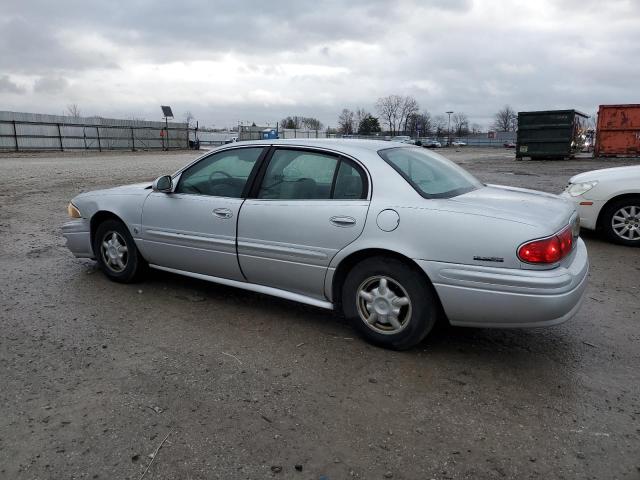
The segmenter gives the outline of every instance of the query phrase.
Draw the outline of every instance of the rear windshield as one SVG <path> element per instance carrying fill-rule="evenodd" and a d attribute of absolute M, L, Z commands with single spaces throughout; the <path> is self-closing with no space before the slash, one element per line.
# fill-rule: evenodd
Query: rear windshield
<path fill-rule="evenodd" d="M 388 163 L 422 196 L 426 198 L 449 198 L 475 190 L 482 186 L 481 182 L 456 164 L 437 154 L 431 154 L 421 148 L 405 148 L 398 147 L 381 150 L 377 153 Z"/>

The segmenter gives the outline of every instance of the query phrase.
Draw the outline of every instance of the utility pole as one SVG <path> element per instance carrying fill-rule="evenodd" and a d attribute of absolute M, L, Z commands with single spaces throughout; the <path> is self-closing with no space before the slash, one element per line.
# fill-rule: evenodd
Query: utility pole
<path fill-rule="evenodd" d="M 448 111 L 446 112 L 448 115 L 448 133 L 447 142 L 447 146 L 450 146 L 451 142 L 450 128 L 450 124 L 451 114 L 455 112 L 452 111 Z"/>

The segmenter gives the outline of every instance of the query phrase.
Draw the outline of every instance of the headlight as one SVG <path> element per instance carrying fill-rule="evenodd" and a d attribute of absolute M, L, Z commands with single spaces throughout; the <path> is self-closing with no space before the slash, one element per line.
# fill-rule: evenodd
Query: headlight
<path fill-rule="evenodd" d="M 79 210 L 78 209 L 73 203 L 69 203 L 67 207 L 67 209 L 69 217 L 74 218 L 80 218 L 82 217 Z"/>
<path fill-rule="evenodd" d="M 595 187 L 598 183 L 598 181 L 591 181 L 589 182 L 584 182 L 572 184 L 568 185 L 565 191 L 573 197 L 582 195 L 590 190 Z"/>

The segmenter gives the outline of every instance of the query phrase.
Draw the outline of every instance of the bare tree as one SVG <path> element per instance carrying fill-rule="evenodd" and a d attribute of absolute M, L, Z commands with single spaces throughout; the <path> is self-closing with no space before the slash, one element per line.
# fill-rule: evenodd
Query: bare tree
<path fill-rule="evenodd" d="M 302 128 L 301 119 L 300 117 L 296 116 L 288 116 L 280 121 L 280 125 L 281 129 L 298 129 Z"/>
<path fill-rule="evenodd" d="M 191 111 L 186 111 L 184 114 L 184 120 L 187 125 L 190 126 L 192 121 L 195 120 L 195 117 Z"/>
<path fill-rule="evenodd" d="M 399 111 L 399 128 L 402 128 L 405 133 L 409 130 L 407 130 L 409 118 L 415 115 L 419 112 L 419 105 L 417 101 L 414 97 L 408 96 L 402 97 L 402 99 Z"/>
<path fill-rule="evenodd" d="M 407 131 L 411 132 L 415 132 L 419 135 L 428 135 L 431 133 L 433 126 L 433 122 L 431 116 L 427 110 L 422 113 L 416 113 L 409 115 L 407 123 Z"/>
<path fill-rule="evenodd" d="M 68 116 L 75 117 L 73 118 L 81 117 L 81 113 L 80 109 L 78 105 L 74 103 L 75 104 L 68 104 L 65 112 Z"/>
<path fill-rule="evenodd" d="M 361 107 L 355 111 L 355 122 L 358 127 L 361 124 L 364 119 L 367 119 L 373 116 L 368 111 Z"/>
<path fill-rule="evenodd" d="M 348 135 L 353 134 L 355 129 L 354 127 L 355 117 L 355 113 L 348 108 L 343 109 L 338 118 L 338 131 L 344 135 Z"/>
<path fill-rule="evenodd" d="M 456 112 L 458 113 L 453 114 L 451 118 L 453 123 L 453 131 L 456 136 L 460 136 L 467 135 L 469 131 L 468 125 L 469 121 L 467 115 L 461 112 Z"/>
<path fill-rule="evenodd" d="M 472 134 L 476 134 L 481 133 L 481 126 L 477 123 L 472 123 L 470 127 L 470 131 Z"/>
<path fill-rule="evenodd" d="M 515 131 L 517 128 L 517 113 L 509 105 L 505 105 L 502 109 L 495 114 L 494 119 L 493 127 L 498 131 Z"/>
<path fill-rule="evenodd" d="M 311 117 L 297 116 L 288 116 L 279 122 L 281 129 L 301 129 L 318 130 L 322 130 L 324 126 L 321 121 L 315 118 Z"/>
<path fill-rule="evenodd" d="M 436 115 L 433 120 L 433 126 L 432 128 L 434 133 L 439 137 L 443 136 L 446 133 L 448 124 L 447 119 L 444 115 Z"/>
<path fill-rule="evenodd" d="M 315 118 L 311 117 L 303 117 L 301 122 L 303 127 L 308 129 L 311 130 L 321 130 L 323 129 L 323 125 L 321 121 Z"/>
<path fill-rule="evenodd" d="M 399 123 L 399 117 L 402 104 L 404 99 L 398 95 L 391 95 L 379 98 L 376 103 L 376 109 L 383 121 L 388 127 L 389 130 L 392 135 L 396 134 Z"/>

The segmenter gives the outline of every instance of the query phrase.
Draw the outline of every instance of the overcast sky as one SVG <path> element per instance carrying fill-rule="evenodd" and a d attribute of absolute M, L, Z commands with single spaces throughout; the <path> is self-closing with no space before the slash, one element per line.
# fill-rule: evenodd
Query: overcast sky
<path fill-rule="evenodd" d="M 449 110 L 466 112 L 471 121 L 486 126 L 497 109 L 508 103 L 518 110 L 576 108 L 592 115 L 602 103 L 640 103 L 640 0 L 539 0 L 307 1 L 135 1 L 2 0 L 0 4 L 0 110 L 61 114 L 68 104 L 77 103 L 83 115 L 160 119 L 160 104 L 170 104 L 178 120 L 189 110 L 205 125 L 220 127 L 250 121 L 271 124 L 289 114 L 312 116 L 333 127 L 342 107 L 374 109 L 376 98 L 390 94 L 413 95 L 433 116 Z"/>

